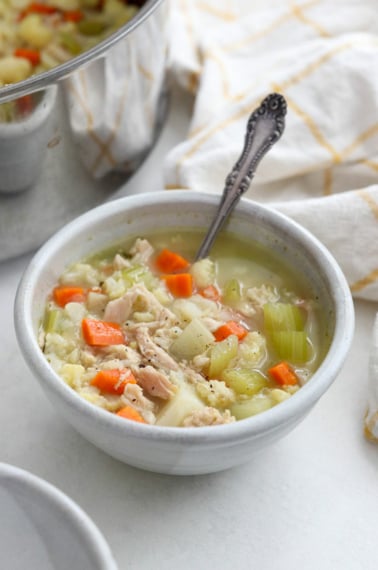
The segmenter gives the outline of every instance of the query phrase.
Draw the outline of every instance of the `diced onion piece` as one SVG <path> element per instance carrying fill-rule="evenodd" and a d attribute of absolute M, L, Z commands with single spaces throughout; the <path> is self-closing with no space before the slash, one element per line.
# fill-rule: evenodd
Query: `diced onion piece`
<path fill-rule="evenodd" d="M 179 359 L 191 360 L 195 356 L 204 352 L 210 345 L 214 343 L 214 336 L 199 319 L 193 319 L 187 326 L 178 338 L 174 340 L 170 347 L 170 352 Z"/>
<path fill-rule="evenodd" d="M 241 299 L 241 289 L 240 284 L 237 279 L 232 279 L 227 281 L 223 288 L 223 299 L 224 303 L 232 305 L 239 302 Z"/>
<path fill-rule="evenodd" d="M 210 358 L 210 362 L 208 374 L 210 378 L 220 378 L 223 372 L 228 366 L 230 362 L 237 355 L 239 342 L 236 335 L 231 335 L 224 340 L 215 344 L 211 349 Z"/>
<path fill-rule="evenodd" d="M 190 386 L 182 384 L 174 396 L 165 406 L 157 418 L 156 425 L 161 426 L 181 426 L 184 419 L 188 414 L 206 407 L 205 403 L 199 398 Z"/>

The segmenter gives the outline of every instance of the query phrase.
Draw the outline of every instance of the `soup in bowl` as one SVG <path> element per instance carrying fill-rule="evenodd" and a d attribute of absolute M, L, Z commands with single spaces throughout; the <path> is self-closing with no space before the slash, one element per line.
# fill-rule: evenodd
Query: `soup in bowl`
<path fill-rule="evenodd" d="M 240 202 L 206 260 L 194 261 L 195 253 L 215 211 L 218 197 L 180 191 L 131 196 L 100 207 L 75 220 L 46 243 L 33 259 L 20 284 L 15 305 L 16 330 L 23 354 L 53 404 L 82 435 L 116 458 L 138 467 L 164 473 L 190 474 L 217 471 L 247 461 L 256 450 L 289 432 L 309 411 L 337 376 L 347 353 L 353 332 L 353 303 L 344 276 L 329 252 L 308 232 L 284 216 L 246 199 Z"/>

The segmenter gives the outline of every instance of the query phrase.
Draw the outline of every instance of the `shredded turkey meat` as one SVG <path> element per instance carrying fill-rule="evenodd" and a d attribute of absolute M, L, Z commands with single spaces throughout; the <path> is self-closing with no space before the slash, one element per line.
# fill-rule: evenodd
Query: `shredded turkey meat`
<path fill-rule="evenodd" d="M 166 400 L 170 399 L 176 390 L 176 388 L 168 378 L 167 374 L 149 365 L 147 366 L 141 365 L 138 367 L 134 367 L 132 370 L 139 384 L 146 392 L 152 396 Z"/>
<path fill-rule="evenodd" d="M 141 353 L 148 362 L 159 369 L 168 370 L 178 370 L 180 365 L 163 349 L 156 344 L 152 339 L 146 327 L 142 326 L 139 326 L 136 331 L 136 337 L 139 349 Z"/>

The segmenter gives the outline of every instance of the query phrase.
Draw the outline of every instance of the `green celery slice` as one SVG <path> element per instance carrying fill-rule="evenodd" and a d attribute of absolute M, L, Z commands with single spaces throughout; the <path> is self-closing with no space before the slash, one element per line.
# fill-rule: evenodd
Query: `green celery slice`
<path fill-rule="evenodd" d="M 268 381 L 259 371 L 246 368 L 237 368 L 233 369 L 227 369 L 223 371 L 222 378 L 230 388 L 234 390 L 237 394 L 241 394 L 249 396 L 253 396 L 260 392 L 264 388 L 268 386 Z"/>
<path fill-rule="evenodd" d="M 66 32 L 61 32 L 60 35 L 60 41 L 62 45 L 69 53 L 73 55 L 77 55 L 81 53 L 83 49 L 81 45 L 77 40 L 72 33 Z"/>
<path fill-rule="evenodd" d="M 58 329 L 61 311 L 56 309 L 48 309 L 45 314 L 44 321 L 43 325 L 46 333 L 56 332 Z"/>
<path fill-rule="evenodd" d="M 99 17 L 88 18 L 81 21 L 77 23 L 77 28 L 80 33 L 86 36 L 96 36 L 101 34 L 105 30 L 106 26 L 106 22 L 99 16 Z"/>
<path fill-rule="evenodd" d="M 234 304 L 240 301 L 241 297 L 241 290 L 240 283 L 235 279 L 231 279 L 224 284 L 223 291 L 223 300 L 225 304 Z"/>
<path fill-rule="evenodd" d="M 309 357 L 309 345 L 307 336 L 304 331 L 288 330 L 290 331 L 279 331 L 271 333 L 271 340 L 274 348 L 279 358 L 295 363 L 303 363 L 307 361 Z"/>
<path fill-rule="evenodd" d="M 287 303 L 266 303 L 263 308 L 265 329 L 268 331 L 303 331 L 304 325 L 304 318 L 301 309 L 295 305 Z"/>

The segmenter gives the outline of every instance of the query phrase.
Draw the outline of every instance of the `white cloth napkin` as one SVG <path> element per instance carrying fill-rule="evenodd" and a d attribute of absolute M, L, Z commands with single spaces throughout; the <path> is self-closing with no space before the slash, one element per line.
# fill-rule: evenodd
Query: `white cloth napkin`
<path fill-rule="evenodd" d="M 248 116 L 268 93 L 274 91 L 282 93 L 287 100 L 288 108 L 285 131 L 282 138 L 262 161 L 247 196 L 275 207 L 298 221 L 319 238 L 335 256 L 344 272 L 355 297 L 378 301 L 378 0 L 192 0 L 172 0 L 171 72 L 180 85 L 196 95 L 188 137 L 168 154 L 165 164 L 166 189 L 178 188 L 221 193 L 226 176 L 240 155 Z M 371 383 L 367 420 L 370 434 L 378 435 L 378 369 L 376 364 L 370 368 Z"/>
<path fill-rule="evenodd" d="M 378 313 L 377 313 L 374 324 L 372 334 L 372 342 L 370 354 L 368 371 L 369 377 L 368 394 L 369 396 L 367 409 L 365 419 L 365 436 L 372 441 L 378 442 Z"/>

